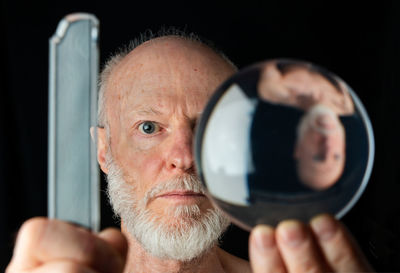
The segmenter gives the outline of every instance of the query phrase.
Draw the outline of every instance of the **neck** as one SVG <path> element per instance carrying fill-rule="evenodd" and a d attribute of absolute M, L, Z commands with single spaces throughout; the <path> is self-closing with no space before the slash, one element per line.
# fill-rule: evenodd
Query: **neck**
<path fill-rule="evenodd" d="M 160 272 L 170 273 L 177 272 L 181 273 L 188 272 L 194 273 L 197 272 L 212 272 L 219 273 L 228 272 L 224 269 L 223 260 L 220 258 L 223 251 L 216 246 L 211 249 L 200 257 L 194 259 L 190 261 L 181 262 L 183 261 L 162 259 L 155 257 L 148 253 L 134 237 L 126 231 L 122 223 L 121 228 L 123 233 L 127 238 L 129 247 L 125 269 L 125 273 L 147 272 L 145 273 Z"/>

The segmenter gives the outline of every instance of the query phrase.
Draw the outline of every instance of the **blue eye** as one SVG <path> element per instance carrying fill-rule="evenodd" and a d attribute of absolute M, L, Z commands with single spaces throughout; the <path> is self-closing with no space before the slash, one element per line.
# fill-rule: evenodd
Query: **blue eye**
<path fill-rule="evenodd" d="M 155 123 L 150 121 L 145 121 L 139 125 L 139 129 L 142 133 L 147 134 L 149 135 L 154 133 L 158 131 L 159 130 L 159 126 Z"/>

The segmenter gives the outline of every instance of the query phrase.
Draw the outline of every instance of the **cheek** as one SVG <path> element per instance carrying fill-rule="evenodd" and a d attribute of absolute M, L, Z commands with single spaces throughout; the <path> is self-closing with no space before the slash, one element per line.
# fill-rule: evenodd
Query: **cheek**
<path fill-rule="evenodd" d="M 302 148 L 308 153 L 312 153 L 318 150 L 320 144 L 323 139 L 319 134 L 312 131 L 307 131 L 302 141 Z"/>
<path fill-rule="evenodd" d="M 333 147 L 335 151 L 341 154 L 345 151 L 345 143 L 343 139 L 339 134 L 338 136 L 336 136 L 333 140 Z"/>
<path fill-rule="evenodd" d="M 118 160 L 124 171 L 124 174 L 127 175 L 129 180 L 134 180 L 137 184 L 139 188 L 147 188 L 147 185 L 152 185 L 162 170 L 163 162 L 161 154 L 157 149 L 157 145 L 153 145 L 150 148 L 146 145 L 139 145 L 137 143 L 130 141 L 121 141 L 118 147 Z"/>
<path fill-rule="evenodd" d="M 146 139 L 138 137 L 133 137 L 132 140 L 128 140 L 128 149 L 129 149 L 138 153 L 149 153 L 153 150 L 157 149 L 157 146 L 163 141 L 163 137 L 158 137 L 150 138 Z"/>

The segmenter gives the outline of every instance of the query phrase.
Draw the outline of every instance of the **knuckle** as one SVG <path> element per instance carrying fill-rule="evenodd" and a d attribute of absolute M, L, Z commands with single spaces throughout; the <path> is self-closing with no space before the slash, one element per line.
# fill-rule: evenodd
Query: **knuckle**
<path fill-rule="evenodd" d="M 79 273 L 88 272 L 82 266 L 72 262 L 64 262 L 60 268 L 59 267 L 59 272 L 72 273 Z"/>
<path fill-rule="evenodd" d="M 37 218 L 32 218 L 24 222 L 21 227 L 18 233 L 16 240 L 16 247 L 21 246 L 23 246 L 23 248 L 38 244 L 43 233 L 46 228 L 47 228 L 49 220 L 43 217 L 35 217 Z"/>
<path fill-rule="evenodd" d="M 23 235 L 27 234 L 29 235 L 33 234 L 37 234 L 41 232 L 48 224 L 49 220 L 43 217 L 34 217 L 36 218 L 32 218 L 24 222 L 20 229 L 19 234 L 19 235 Z"/>
<path fill-rule="evenodd" d="M 284 267 L 280 267 L 278 268 L 267 268 L 269 269 L 265 271 L 267 272 L 276 273 L 287 273 L 286 269 Z"/>
<path fill-rule="evenodd" d="M 353 254 L 352 252 L 340 253 L 339 252 L 335 254 L 337 255 L 332 255 L 331 259 L 331 263 L 335 265 L 344 265 L 352 262 L 355 258 L 354 252 Z"/>
<path fill-rule="evenodd" d="M 357 255 L 355 252 L 355 250 L 354 246 L 350 240 L 343 232 L 344 231 L 339 231 L 336 236 L 335 240 L 332 243 L 331 247 L 332 251 L 330 253 L 331 258 L 330 259 L 333 264 L 345 264 L 355 259 L 356 259 Z"/>
<path fill-rule="evenodd" d="M 86 267 L 81 264 L 71 261 L 64 260 L 62 261 L 58 261 L 54 263 L 47 264 L 41 267 L 42 270 L 46 272 L 50 272 L 69 273 L 89 273 L 95 272 L 87 267 Z"/>
<path fill-rule="evenodd" d="M 5 273 L 12 273 L 17 271 L 13 270 L 12 265 L 12 264 L 11 262 L 6 268 L 5 271 Z"/>
<path fill-rule="evenodd" d="M 293 272 L 296 273 L 305 273 L 303 272 L 312 273 L 321 273 L 322 271 L 321 269 L 315 261 L 311 260 L 306 260 L 308 261 L 303 261 L 303 263 L 295 267 L 294 268 Z"/>

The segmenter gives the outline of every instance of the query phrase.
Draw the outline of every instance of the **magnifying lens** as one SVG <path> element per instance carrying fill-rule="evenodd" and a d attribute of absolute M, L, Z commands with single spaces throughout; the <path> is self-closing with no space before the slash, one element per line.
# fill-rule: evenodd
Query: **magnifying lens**
<path fill-rule="evenodd" d="M 258 224 L 276 225 L 284 219 L 296 219 L 307 222 L 314 216 L 321 213 L 329 213 L 339 218 L 349 211 L 360 197 L 368 182 L 372 167 L 374 155 L 374 141 L 371 123 L 361 102 L 350 86 L 335 74 L 315 64 L 297 60 L 277 59 L 261 62 L 246 68 L 233 75 L 218 88 L 208 103 L 196 130 L 195 145 L 196 168 L 211 200 L 218 207 L 231 217 L 233 222 L 248 230 Z"/>

